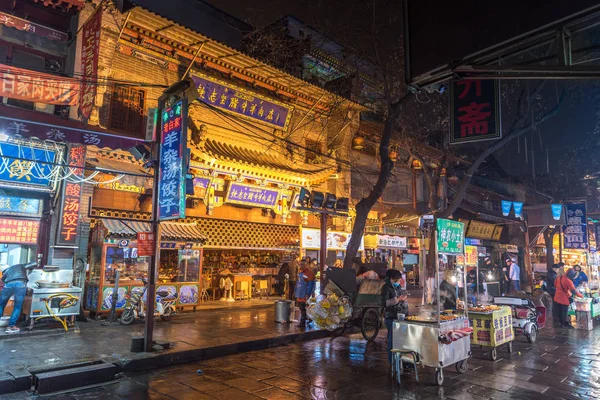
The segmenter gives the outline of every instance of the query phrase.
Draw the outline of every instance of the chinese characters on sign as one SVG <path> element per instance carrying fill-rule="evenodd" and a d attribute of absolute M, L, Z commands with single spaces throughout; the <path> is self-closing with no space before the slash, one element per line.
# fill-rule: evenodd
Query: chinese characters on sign
<path fill-rule="evenodd" d="M 15 219 L 0 218 L 0 243 L 37 244 L 40 222 L 38 221 Z"/>
<path fill-rule="evenodd" d="M 437 219 L 437 248 L 439 253 L 454 254 L 463 254 L 464 250 L 464 223 L 458 221 L 443 219 Z"/>
<path fill-rule="evenodd" d="M 99 55 L 102 15 L 102 7 L 98 7 L 91 17 L 85 22 L 82 28 L 81 71 L 82 79 L 79 110 L 79 114 L 87 120 L 90 117 L 95 100 L 97 84 L 98 62 Z"/>
<path fill-rule="evenodd" d="M 9 195 L 0 195 L 0 214 L 4 215 L 27 216 L 34 216 L 41 217 L 41 209 L 42 203 L 39 198 L 28 198 Z"/>
<path fill-rule="evenodd" d="M 495 225 L 481 222 L 477 221 L 470 221 L 468 227 L 466 236 L 471 238 L 486 239 L 488 240 L 492 238 L 494 231 Z"/>
<path fill-rule="evenodd" d="M 0 96 L 34 102 L 61 105 L 77 105 L 79 90 L 79 82 L 73 79 L 60 77 L 49 74 L 35 72 L 32 76 L 31 71 L 0 64 Z"/>
<path fill-rule="evenodd" d="M 78 223 L 80 219 L 80 211 L 82 183 L 77 180 L 84 179 L 84 170 L 86 150 L 85 146 L 72 146 L 69 150 L 68 162 L 70 166 L 68 171 L 74 179 L 66 179 L 63 186 L 61 213 L 58 227 L 56 244 L 60 246 L 72 246 L 76 245 Z"/>
<path fill-rule="evenodd" d="M 469 266 L 476 266 L 478 263 L 478 251 L 477 246 L 475 246 L 465 245 L 465 264 Z"/>
<path fill-rule="evenodd" d="M 277 201 L 280 192 L 276 189 L 267 188 L 258 186 L 241 184 L 235 183 L 231 183 L 229 186 L 225 202 L 236 204 L 252 206 L 258 206 L 266 208 L 273 208 Z"/>
<path fill-rule="evenodd" d="M 154 255 L 155 250 L 155 246 L 154 235 L 152 232 L 138 232 L 137 237 L 138 257 L 143 257 L 150 256 Z"/>
<path fill-rule="evenodd" d="M 208 189 L 211 182 L 211 178 L 203 178 L 197 177 L 193 179 L 193 186 L 194 192 L 193 197 L 204 199 L 206 195 Z"/>
<path fill-rule="evenodd" d="M 0 187 L 14 188 L 18 186 L 25 189 L 29 188 L 50 191 L 54 189 L 54 180 L 49 177 L 52 176 L 53 165 L 51 163 L 55 162 L 57 151 L 54 147 L 34 147 L 12 143 L 0 143 L 0 160 L 8 166 L 0 172 Z"/>
<path fill-rule="evenodd" d="M 564 229 L 564 248 L 573 249 L 588 249 L 587 225 L 586 208 L 586 203 L 573 203 L 565 205 L 566 213 L 566 225 Z"/>
<path fill-rule="evenodd" d="M 500 107 L 498 85 L 498 80 L 469 80 L 454 81 L 450 87 L 450 102 L 451 120 L 450 143 L 455 144 L 495 139 L 501 138 Z"/>
<path fill-rule="evenodd" d="M 274 127 L 285 131 L 291 118 L 293 107 L 284 104 L 253 93 L 244 89 L 236 88 L 230 85 L 207 76 L 194 73 L 191 76 L 197 88 L 199 95 L 198 100 L 204 103 L 248 118 L 266 123 Z"/>
<path fill-rule="evenodd" d="M 160 124 L 162 135 L 160 150 L 160 156 L 158 188 L 158 220 L 185 218 L 185 179 L 187 167 L 184 168 L 184 148 L 186 141 L 185 135 L 186 105 L 184 100 L 180 100 L 171 107 L 163 110 L 161 114 Z"/>
<path fill-rule="evenodd" d="M 8 13 L 0 12 L 0 24 L 4 25 L 4 26 L 31 33 L 43 38 L 64 43 L 68 42 L 69 37 L 67 33 L 55 30 L 45 26 L 34 23 L 28 20 L 22 19 Z"/>
<path fill-rule="evenodd" d="M 407 238 L 403 237 L 384 235 L 377 235 L 377 248 L 407 248 Z"/>

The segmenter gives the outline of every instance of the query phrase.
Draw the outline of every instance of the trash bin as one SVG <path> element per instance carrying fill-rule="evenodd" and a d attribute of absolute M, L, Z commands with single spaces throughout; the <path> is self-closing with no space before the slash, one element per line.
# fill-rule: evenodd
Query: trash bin
<path fill-rule="evenodd" d="M 284 323 L 290 322 L 294 305 L 293 301 L 287 300 L 277 300 L 274 302 L 275 308 L 275 322 Z"/>

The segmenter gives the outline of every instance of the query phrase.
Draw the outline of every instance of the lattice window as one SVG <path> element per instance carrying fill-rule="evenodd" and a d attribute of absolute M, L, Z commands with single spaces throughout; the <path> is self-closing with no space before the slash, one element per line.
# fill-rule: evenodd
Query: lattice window
<path fill-rule="evenodd" d="M 110 114 L 109 123 L 109 128 L 122 131 L 139 134 L 145 132 L 144 115 L 146 93 L 144 90 L 120 86 L 115 86 L 112 93 Z"/>

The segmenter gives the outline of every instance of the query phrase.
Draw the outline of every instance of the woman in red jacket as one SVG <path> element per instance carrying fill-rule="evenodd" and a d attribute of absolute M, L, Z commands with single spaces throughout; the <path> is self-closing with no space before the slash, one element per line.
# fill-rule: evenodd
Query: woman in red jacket
<path fill-rule="evenodd" d="M 561 327 L 572 328 L 574 327 L 568 322 L 567 317 L 571 296 L 583 297 L 575 288 L 573 283 L 565 274 L 564 267 L 560 267 L 557 272 L 557 277 L 555 281 L 556 292 L 554 298 L 555 305 L 559 307 L 558 314 Z"/>

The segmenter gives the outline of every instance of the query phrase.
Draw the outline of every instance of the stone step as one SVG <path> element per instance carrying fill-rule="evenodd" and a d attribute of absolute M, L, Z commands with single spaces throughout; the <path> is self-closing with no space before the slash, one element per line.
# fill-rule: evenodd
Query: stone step
<path fill-rule="evenodd" d="M 78 366 L 38 373 L 34 373 L 34 385 L 35 389 L 38 394 L 44 394 L 91 385 L 112 381 L 119 369 L 113 364 L 101 362 L 95 364 Z"/>

